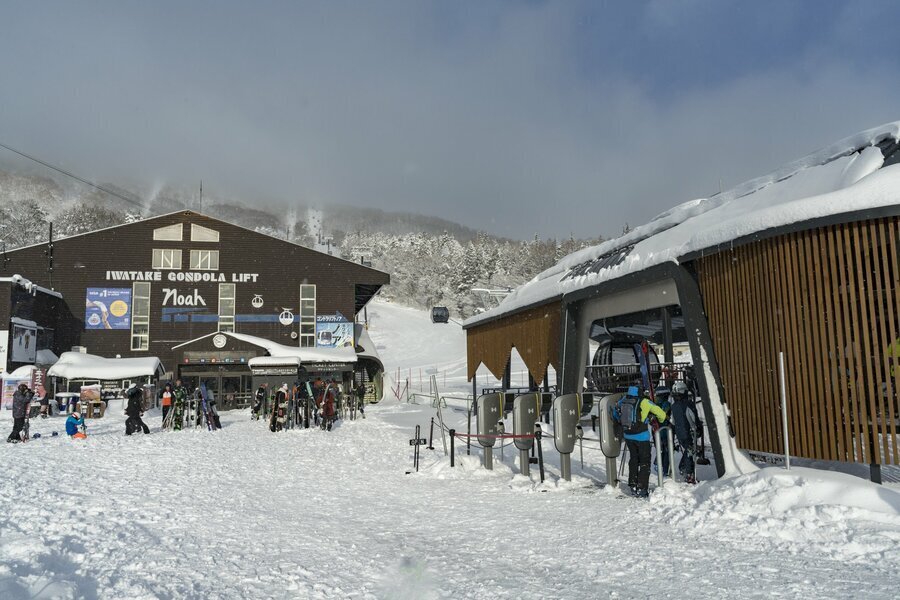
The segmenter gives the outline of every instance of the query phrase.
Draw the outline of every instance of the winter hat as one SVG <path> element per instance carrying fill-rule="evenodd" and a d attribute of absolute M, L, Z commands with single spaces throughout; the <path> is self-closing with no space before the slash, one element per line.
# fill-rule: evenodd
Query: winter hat
<path fill-rule="evenodd" d="M 80 412 L 76 411 L 72 413 L 72 416 L 76 419 L 80 419 L 81 417 Z"/>
<path fill-rule="evenodd" d="M 281 390 L 286 391 L 288 390 L 288 385 L 287 383 L 283 383 L 282 387 L 281 385 Z"/>

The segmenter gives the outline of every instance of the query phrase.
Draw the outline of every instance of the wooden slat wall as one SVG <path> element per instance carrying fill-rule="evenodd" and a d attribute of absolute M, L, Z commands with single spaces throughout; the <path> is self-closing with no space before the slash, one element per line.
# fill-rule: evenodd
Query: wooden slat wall
<path fill-rule="evenodd" d="M 695 261 L 720 371 L 739 447 L 776 454 L 783 451 L 777 365 L 778 351 L 785 351 L 790 446 L 793 455 L 814 459 L 900 465 L 897 437 L 900 387 L 900 218 L 895 217 L 826 227 L 759 241 Z"/>
<path fill-rule="evenodd" d="M 545 371 L 549 364 L 559 369 L 560 307 L 559 303 L 553 303 L 475 327 L 467 330 L 467 344 L 468 378 L 473 378 L 479 366 L 482 362 L 498 379 L 502 378 L 513 347 L 517 349 L 535 382 L 542 383 Z"/>

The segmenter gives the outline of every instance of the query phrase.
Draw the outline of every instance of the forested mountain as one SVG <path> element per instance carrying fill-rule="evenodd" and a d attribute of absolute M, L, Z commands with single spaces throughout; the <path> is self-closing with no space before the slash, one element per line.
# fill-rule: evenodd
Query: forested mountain
<path fill-rule="evenodd" d="M 447 306 L 456 317 L 466 317 L 493 305 L 497 299 L 476 290 L 512 288 L 530 279 L 564 255 L 600 240 L 553 239 L 511 240 L 476 231 L 456 223 L 435 217 L 342 205 L 325 205 L 314 208 L 298 202 L 292 207 L 268 206 L 254 199 L 232 199 L 205 194 L 201 204 L 198 190 L 162 186 L 144 193 L 108 183 L 101 184 L 121 198 L 76 182 L 25 172 L 0 170 L 0 238 L 7 249 L 47 241 L 49 222 L 54 222 L 54 237 L 64 237 L 187 208 L 273 236 L 321 250 L 330 250 L 352 261 L 370 261 L 372 266 L 392 274 L 392 284 L 382 292 L 387 298 L 416 307 Z"/>

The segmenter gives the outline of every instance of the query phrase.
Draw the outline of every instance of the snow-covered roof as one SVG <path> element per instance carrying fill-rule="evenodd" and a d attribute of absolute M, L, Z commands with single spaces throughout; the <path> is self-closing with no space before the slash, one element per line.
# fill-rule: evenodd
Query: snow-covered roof
<path fill-rule="evenodd" d="M 356 342 L 358 357 L 365 358 L 376 361 L 383 369 L 384 365 L 382 359 L 377 351 L 376 346 L 369 335 L 367 329 L 362 325 L 357 323 L 354 327 L 355 331 L 354 333 Z"/>
<path fill-rule="evenodd" d="M 791 163 L 765 176 L 750 180 L 709 198 L 690 200 L 671 209 L 620 237 L 571 254 L 513 291 L 498 307 L 470 318 L 463 325 L 469 327 L 533 305 L 551 301 L 569 293 L 640 271 L 665 262 L 678 262 L 683 257 L 754 234 L 795 223 L 900 204 L 900 165 L 883 167 L 884 157 L 877 144 L 887 141 L 900 142 L 900 122 L 894 122 L 856 134 Z"/>
<path fill-rule="evenodd" d="M 115 380 L 164 374 L 163 366 L 157 357 L 120 358 L 106 358 L 94 355 L 71 351 L 64 352 L 57 362 L 48 370 L 48 375 L 67 379 L 106 380 Z"/>
<path fill-rule="evenodd" d="M 26 289 L 30 293 L 34 294 L 39 292 L 54 296 L 61 299 L 63 297 L 61 293 L 55 291 L 36 284 L 18 274 L 15 274 L 9 277 L 0 277 L 0 281 L 5 282 L 10 282 L 18 285 Z"/>
<path fill-rule="evenodd" d="M 249 361 L 250 366 L 257 366 L 256 360 L 260 358 L 273 358 L 298 360 L 302 363 L 321 362 L 332 362 L 353 363 L 358 359 L 353 347 L 333 348 L 311 348 L 283 345 L 260 337 L 237 333 L 228 332 L 224 335 L 264 348 L 268 353 L 270 357 L 257 357 Z M 284 362 L 269 364 L 286 364 Z"/>
<path fill-rule="evenodd" d="M 55 364 L 59 359 L 59 358 L 52 350 L 46 349 L 36 351 L 36 358 L 35 363 L 39 365 L 46 366 Z"/>

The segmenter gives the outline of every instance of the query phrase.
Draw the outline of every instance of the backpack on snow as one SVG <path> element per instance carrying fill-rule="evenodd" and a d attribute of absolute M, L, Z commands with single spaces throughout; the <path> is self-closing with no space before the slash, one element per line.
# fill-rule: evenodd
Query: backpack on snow
<path fill-rule="evenodd" d="M 636 434 L 641 432 L 646 428 L 639 415 L 641 397 L 625 395 L 619 400 L 616 407 L 615 416 L 624 433 L 629 434 Z"/>

